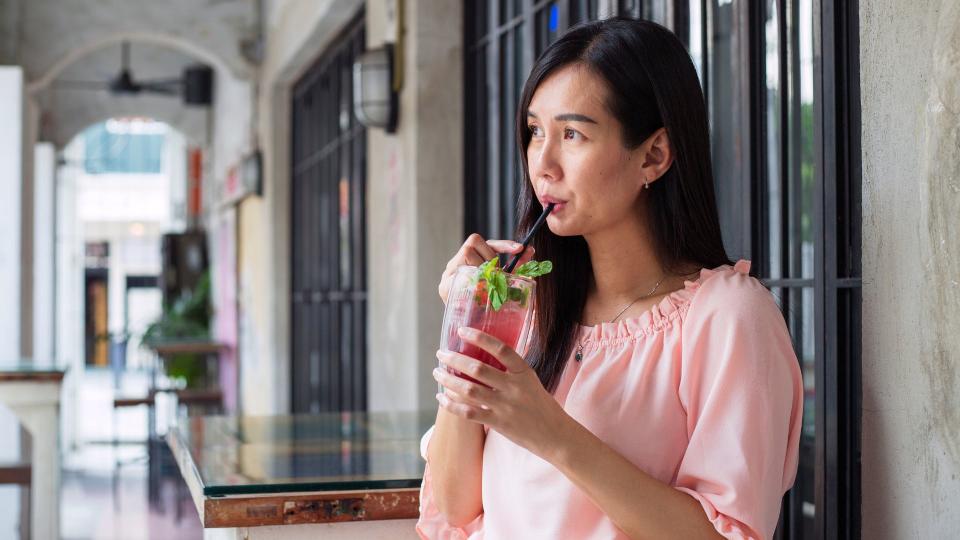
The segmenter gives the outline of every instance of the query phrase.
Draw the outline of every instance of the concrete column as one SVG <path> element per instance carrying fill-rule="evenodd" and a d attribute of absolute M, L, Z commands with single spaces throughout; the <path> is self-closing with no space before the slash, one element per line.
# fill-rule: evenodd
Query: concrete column
<path fill-rule="evenodd" d="M 33 324 L 33 357 L 35 362 L 47 366 L 54 365 L 55 326 L 54 321 L 54 265 L 55 211 L 54 179 L 56 162 L 54 145 L 50 143 L 37 143 L 34 148 L 34 214 L 33 241 L 34 245 Z"/>
<path fill-rule="evenodd" d="M 25 92 L 23 100 L 22 135 L 21 152 L 22 178 L 20 203 L 21 207 L 20 282 L 20 356 L 24 358 L 33 358 L 33 331 L 34 229 L 34 148 L 37 141 L 40 111 L 32 96 Z"/>
<path fill-rule="evenodd" d="M 62 433 L 61 441 L 65 450 L 72 448 L 77 443 L 78 431 L 79 388 L 82 384 L 84 369 L 84 230 L 77 211 L 77 179 L 84 153 L 82 141 L 64 148 L 63 155 L 67 163 L 58 167 L 56 186 L 56 283 L 55 344 L 56 364 L 69 370 L 64 380 L 63 390 Z"/>
<path fill-rule="evenodd" d="M 404 81 L 400 96 L 399 127 L 394 136 L 377 129 L 368 130 L 368 209 L 369 313 L 368 402 L 370 410 L 435 408 L 436 383 L 430 375 L 436 360 L 443 306 L 436 291 L 443 267 L 463 241 L 462 74 L 462 4 L 438 0 L 404 1 L 403 58 Z M 367 2 L 367 40 L 370 48 L 396 38 L 395 23 L 386 2 Z"/>
<path fill-rule="evenodd" d="M 960 527 L 960 515 L 954 508 L 960 489 L 960 292 L 960 128 L 960 5 L 955 0 L 879 1 L 859 2 L 862 124 L 863 224 L 862 538 L 877 539 L 920 538 L 956 538 Z"/>
<path fill-rule="evenodd" d="M 21 353 L 20 335 L 21 331 L 21 197 L 24 171 L 23 154 L 24 92 L 23 72 L 19 66 L 0 66 L 0 116 L 3 120 L 0 124 L 0 190 L 4 195 L 0 199 L 0 230 L 5 231 L 0 237 L 0 298 L 4 298 L 3 307 L 0 311 L 0 335 L 5 336 L 0 342 L 0 357 L 6 361 L 18 359 Z"/>

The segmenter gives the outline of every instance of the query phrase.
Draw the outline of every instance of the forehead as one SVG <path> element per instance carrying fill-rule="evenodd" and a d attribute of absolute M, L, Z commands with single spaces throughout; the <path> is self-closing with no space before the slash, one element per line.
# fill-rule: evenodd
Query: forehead
<path fill-rule="evenodd" d="M 539 115 L 546 113 L 575 113 L 599 115 L 606 110 L 604 106 L 607 90 L 604 81 L 590 69 L 580 64 L 571 64 L 558 69 L 552 73 L 540 83 L 533 95 L 528 109 Z"/>

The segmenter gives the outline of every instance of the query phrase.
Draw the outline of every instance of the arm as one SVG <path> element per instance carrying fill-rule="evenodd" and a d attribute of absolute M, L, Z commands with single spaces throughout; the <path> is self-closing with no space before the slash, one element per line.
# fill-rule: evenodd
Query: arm
<path fill-rule="evenodd" d="M 433 480 L 434 496 L 437 507 L 451 525 L 462 527 L 474 520 L 482 512 L 481 489 L 482 459 L 485 434 L 483 426 L 457 417 L 440 408 L 438 412 L 434 430 L 427 452 Z"/>
<path fill-rule="evenodd" d="M 553 450 L 543 457 L 574 483 L 622 530 L 632 539 L 646 538 L 709 539 L 722 538 L 707 518 L 701 505 L 692 497 L 648 475 L 604 443 L 583 426 L 564 413 L 566 418 Z"/>
<path fill-rule="evenodd" d="M 802 413 L 802 379 L 783 318 L 768 291 L 745 277 L 730 276 L 715 278 L 701 290 L 684 323 L 683 355 L 678 395 L 688 415 L 688 448 L 670 486 L 650 477 L 571 418 L 542 386 L 524 359 L 491 336 L 464 329 L 460 337 L 492 354 L 508 368 L 506 374 L 459 354 L 443 355 L 442 362 L 480 381 L 491 388 L 437 374 L 440 383 L 455 389 L 463 400 L 441 398 L 441 405 L 452 413 L 486 425 L 554 465 L 596 503 L 616 525 L 635 538 L 690 538 L 723 536 L 731 539 L 769 538 L 775 530 L 782 496 L 794 480 Z"/>
<path fill-rule="evenodd" d="M 601 508 L 617 526 L 632 538 L 676 538 L 680 539 L 719 538 L 701 506 L 694 498 L 649 476 L 604 443 L 565 412 L 540 384 L 535 374 L 520 357 L 486 334 L 472 337 L 465 328 L 461 336 L 491 353 L 509 368 L 507 374 L 462 355 L 442 354 L 441 361 L 496 389 L 492 390 L 448 374 L 445 370 L 435 370 L 434 375 L 445 387 L 457 391 L 451 395 L 438 395 L 442 410 L 451 416 L 489 424 L 500 433 L 548 461 L 564 474 Z M 518 380 L 513 384 L 507 381 L 512 378 Z M 482 403 L 488 410 L 480 409 Z"/>
<path fill-rule="evenodd" d="M 457 417 L 440 408 L 426 454 L 432 480 L 433 497 L 436 507 L 450 525 L 464 527 L 483 512 L 481 497 L 482 458 L 486 432 L 483 426 Z M 477 266 L 501 253 L 516 253 L 523 248 L 521 244 L 508 240 L 486 240 L 478 234 L 471 234 L 447 265 L 438 287 L 439 295 L 445 304 L 457 268 L 464 264 Z M 522 264 L 532 259 L 534 251 L 531 245 L 522 255 L 518 263 Z"/>

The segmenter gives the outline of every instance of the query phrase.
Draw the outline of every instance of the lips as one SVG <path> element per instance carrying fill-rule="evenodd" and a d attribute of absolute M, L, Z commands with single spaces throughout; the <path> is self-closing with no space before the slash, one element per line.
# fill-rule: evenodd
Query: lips
<path fill-rule="evenodd" d="M 539 197 L 541 205 L 545 207 L 549 204 L 553 203 L 555 206 L 553 212 L 554 213 L 564 208 L 567 201 L 559 199 L 555 197 L 547 195 L 543 195 Z"/>

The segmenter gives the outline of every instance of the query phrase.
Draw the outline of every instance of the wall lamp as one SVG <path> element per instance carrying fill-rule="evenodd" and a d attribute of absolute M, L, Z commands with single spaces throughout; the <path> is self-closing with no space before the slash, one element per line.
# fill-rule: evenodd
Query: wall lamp
<path fill-rule="evenodd" d="M 353 63 L 353 106 L 355 115 L 363 126 L 381 128 L 388 133 L 394 133 L 397 127 L 398 113 L 398 98 L 394 83 L 394 46 L 388 43 L 379 48 L 366 51 Z"/>

